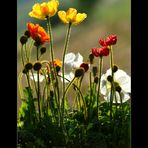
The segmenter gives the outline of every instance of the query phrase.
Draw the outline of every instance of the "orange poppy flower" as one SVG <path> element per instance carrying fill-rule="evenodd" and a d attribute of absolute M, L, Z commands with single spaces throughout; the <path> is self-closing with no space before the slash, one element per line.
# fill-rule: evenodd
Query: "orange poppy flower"
<path fill-rule="evenodd" d="M 43 26 L 42 28 L 39 24 L 27 23 L 27 27 L 29 32 L 30 32 L 30 35 L 32 38 L 34 40 L 39 37 L 39 38 L 41 42 L 41 44 L 44 44 L 45 42 L 49 42 L 49 36 L 43 28 Z"/>
<path fill-rule="evenodd" d="M 56 67 L 57 66 L 62 67 L 62 61 L 58 59 L 54 59 L 54 66 Z M 51 60 L 50 63 L 51 64 L 52 64 Z"/>

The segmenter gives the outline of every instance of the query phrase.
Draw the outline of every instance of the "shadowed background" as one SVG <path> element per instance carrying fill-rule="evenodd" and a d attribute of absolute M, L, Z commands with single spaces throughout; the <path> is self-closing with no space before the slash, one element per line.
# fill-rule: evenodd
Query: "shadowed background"
<path fill-rule="evenodd" d="M 72 52 L 76 53 L 78 52 L 84 57 L 84 61 L 88 61 L 88 56 L 92 47 L 99 47 L 98 40 L 107 36 L 111 34 L 116 34 L 118 38 L 117 43 L 113 48 L 114 50 L 114 63 L 116 64 L 130 75 L 131 73 L 131 24 L 130 20 L 131 10 L 130 11 L 131 5 L 129 0 L 59 0 L 60 4 L 59 6 L 59 10 L 66 10 L 70 7 L 76 8 L 79 12 L 83 12 L 87 13 L 87 19 L 83 22 L 76 26 L 72 26 L 71 35 L 69 45 L 68 52 Z M 19 39 L 26 29 L 26 23 L 28 22 L 37 23 L 46 28 L 46 21 L 39 20 L 32 18 L 27 14 L 32 10 L 32 7 L 35 3 L 48 2 L 48 0 L 17 0 L 17 39 L 18 37 L 17 44 L 17 74 L 21 73 L 22 67 L 20 57 L 20 45 Z M 54 45 L 54 50 L 55 58 L 62 59 L 62 52 L 64 44 L 65 39 L 65 35 L 68 25 L 64 25 L 58 18 L 57 15 L 51 18 L 53 31 Z M 103 74 L 107 70 L 109 66 L 109 62 L 107 57 L 105 57 L 103 63 Z M 21 102 L 19 94 L 19 90 L 17 89 L 18 94 L 17 101 L 17 107 L 19 107 Z M 47 48 L 47 53 L 41 58 L 48 60 L 49 52 Z M 32 53 L 32 57 L 31 61 L 33 62 L 35 58 L 35 48 Z M 84 79 L 83 83 L 88 83 L 87 74 Z M 86 84 L 84 90 L 88 88 Z"/>

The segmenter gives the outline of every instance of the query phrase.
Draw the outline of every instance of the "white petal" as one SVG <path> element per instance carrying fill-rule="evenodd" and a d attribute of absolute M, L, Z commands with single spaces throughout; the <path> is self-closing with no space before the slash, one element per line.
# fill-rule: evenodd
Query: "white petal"
<path fill-rule="evenodd" d="M 29 76 L 30 74 L 30 79 L 34 80 L 33 79 L 34 76 L 34 79 L 36 83 L 38 81 L 38 77 L 37 73 L 33 73 L 33 76 L 32 75 L 30 72 Z M 39 75 L 39 82 L 43 82 L 44 78 L 44 76 L 40 74 Z"/>
<path fill-rule="evenodd" d="M 79 68 L 80 66 L 83 62 L 83 56 L 79 53 L 77 53 L 75 57 L 75 59 L 73 63 L 73 68 Z"/>
<path fill-rule="evenodd" d="M 118 92 L 114 93 L 116 94 L 116 99 L 114 94 L 113 98 L 113 103 L 121 103 L 121 99 L 122 99 L 122 103 L 124 103 L 130 99 L 130 98 L 129 94 L 122 91 L 121 92 L 121 98 L 120 100 L 120 96 Z M 112 93 L 108 92 L 108 93 L 105 97 L 104 95 L 104 99 L 108 102 L 110 102 L 110 94 Z"/>
<path fill-rule="evenodd" d="M 71 52 L 71 53 L 66 54 L 65 57 L 64 63 L 70 63 L 74 62 L 75 58 L 76 57 L 74 53 Z"/>
<path fill-rule="evenodd" d="M 64 76 L 65 80 L 64 82 L 67 83 L 69 83 L 74 77 L 74 75 L 71 71 L 70 73 L 66 73 Z M 61 81 L 63 82 L 63 78 L 61 76 Z M 62 75 L 62 74 L 61 73 L 61 75 Z"/>

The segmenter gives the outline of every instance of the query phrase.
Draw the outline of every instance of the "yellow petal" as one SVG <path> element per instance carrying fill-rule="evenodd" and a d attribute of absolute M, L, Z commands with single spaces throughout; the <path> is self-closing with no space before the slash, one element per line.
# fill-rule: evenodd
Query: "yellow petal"
<path fill-rule="evenodd" d="M 39 19 L 44 20 L 46 19 L 45 16 L 42 15 L 41 9 L 41 5 L 39 3 L 35 3 L 37 4 L 33 5 L 32 10 L 33 11 L 29 12 L 29 16 Z"/>
<path fill-rule="evenodd" d="M 50 16 L 54 16 L 56 13 L 58 9 L 59 2 L 57 0 L 53 0 L 49 2 L 48 1 L 48 5 L 47 3 L 49 10 L 49 12 Z"/>
<path fill-rule="evenodd" d="M 66 12 L 64 11 L 59 11 L 58 14 L 59 17 L 62 22 L 68 24 L 69 22 L 66 18 Z"/>
<path fill-rule="evenodd" d="M 75 18 L 77 14 L 77 10 L 73 8 L 69 8 L 66 13 L 66 17 L 68 21 L 72 23 L 74 20 L 75 22 Z"/>
<path fill-rule="evenodd" d="M 45 2 L 41 4 L 40 7 L 42 15 L 47 16 L 49 15 L 49 9 L 47 3 L 45 3 Z"/>
<path fill-rule="evenodd" d="M 74 22 L 72 23 L 76 25 L 82 22 L 87 16 L 87 14 L 83 13 L 78 13 L 76 16 L 76 18 Z"/>

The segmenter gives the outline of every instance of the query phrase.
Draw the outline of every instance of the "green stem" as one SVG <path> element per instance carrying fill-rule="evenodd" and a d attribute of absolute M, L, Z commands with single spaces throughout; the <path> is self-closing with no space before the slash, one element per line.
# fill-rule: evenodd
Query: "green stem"
<path fill-rule="evenodd" d="M 41 120 L 41 115 L 40 102 L 40 89 L 39 76 L 39 69 L 37 72 L 37 81 L 38 93 L 37 92 L 38 104 L 39 116 L 39 120 Z M 39 54 L 38 51 L 39 53 L 39 48 L 37 46 L 37 62 L 39 59 Z"/>
<path fill-rule="evenodd" d="M 25 45 L 25 53 L 27 61 L 28 63 L 29 61 L 29 57 L 28 56 L 26 44 Z"/>
<path fill-rule="evenodd" d="M 63 94 L 62 103 L 63 115 L 64 113 L 64 99 L 65 85 L 65 80 L 64 76 L 65 72 L 65 63 L 64 65 L 66 50 L 67 52 L 70 37 L 71 27 L 71 23 L 69 23 L 69 24 L 66 35 L 65 41 L 64 48 L 62 56 L 63 56 L 62 59 L 62 69 L 63 83 Z"/>
<path fill-rule="evenodd" d="M 99 76 L 98 74 L 99 81 L 97 95 L 97 115 L 98 117 L 99 109 L 99 101 L 100 87 L 101 79 L 102 69 L 103 61 L 103 57 L 101 56 L 99 60 Z"/>
<path fill-rule="evenodd" d="M 30 44 L 28 55 L 28 57 L 29 61 L 30 61 L 32 49 L 33 47 L 34 40 L 32 40 Z"/>
<path fill-rule="evenodd" d="M 54 65 L 54 58 L 53 43 L 53 39 L 52 30 L 50 17 L 47 17 L 47 23 L 50 39 L 50 44 L 51 58 L 52 65 L 53 66 L 49 65 L 51 73 L 52 71 L 52 67 L 54 71 L 54 76 L 52 76 L 51 76 L 53 87 L 57 89 L 57 92 L 58 98 L 56 96 L 56 92 L 54 89 L 55 98 L 59 100 L 58 101 L 57 106 L 61 105 L 60 104 L 60 99 L 59 86 L 57 77 L 57 73 Z M 55 77 L 56 83 L 56 87 L 54 84 L 54 77 Z"/>
<path fill-rule="evenodd" d="M 113 67 L 113 55 L 112 46 L 110 46 L 110 63 L 111 75 L 113 80 L 111 84 L 111 88 L 110 99 L 110 120 L 112 120 L 112 105 L 114 93 L 114 88 L 113 90 L 114 85 L 113 87 L 114 79 L 114 74 L 112 69 Z"/>
<path fill-rule="evenodd" d="M 37 95 L 38 93 L 37 86 L 36 85 L 34 76 L 33 71 L 32 69 L 31 72 L 33 79 L 34 85 L 36 92 Z"/>
<path fill-rule="evenodd" d="M 24 59 L 23 48 L 23 44 L 21 47 L 21 51 L 20 51 L 22 62 L 24 68 Z"/>

